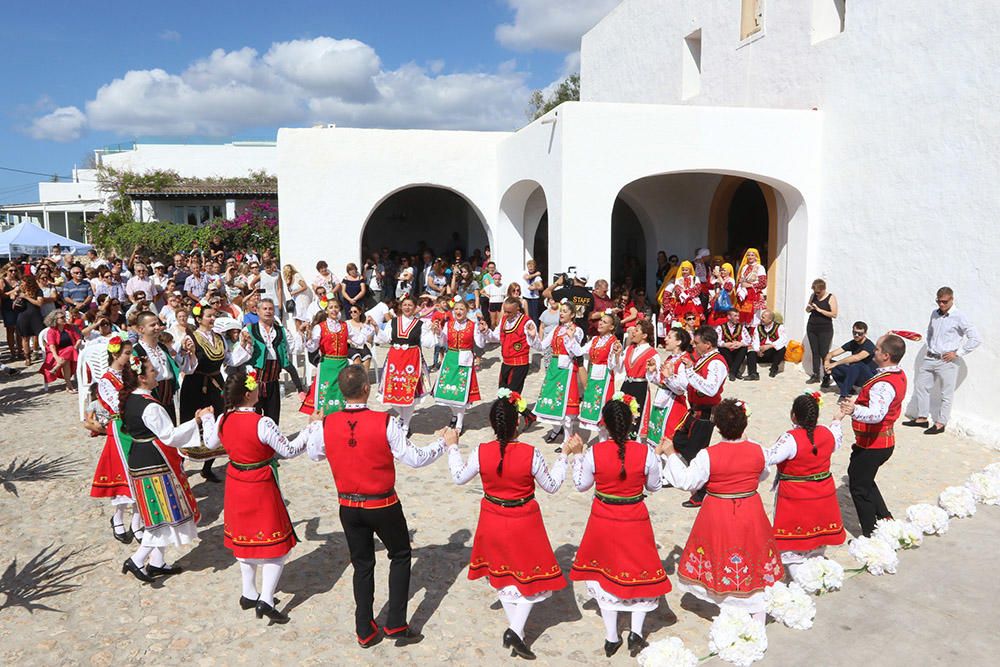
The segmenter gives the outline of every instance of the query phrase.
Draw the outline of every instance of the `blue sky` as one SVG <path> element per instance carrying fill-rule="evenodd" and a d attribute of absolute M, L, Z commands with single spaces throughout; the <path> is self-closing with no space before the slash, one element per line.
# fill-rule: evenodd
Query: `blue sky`
<path fill-rule="evenodd" d="M 274 138 L 277 127 L 332 122 L 342 126 L 506 130 L 523 125 L 530 91 L 547 87 L 578 67 L 579 37 L 621 0 L 402 0 L 269 2 L 214 0 L 143 3 L 112 1 L 88 3 L 58 1 L 46 3 L 11 2 L 2 10 L 7 38 L 0 64 L 7 99 L 0 116 L 0 167 L 66 175 L 96 147 L 139 139 L 189 141 Z M 39 177 L 0 170 L 0 203 L 35 201 Z"/>

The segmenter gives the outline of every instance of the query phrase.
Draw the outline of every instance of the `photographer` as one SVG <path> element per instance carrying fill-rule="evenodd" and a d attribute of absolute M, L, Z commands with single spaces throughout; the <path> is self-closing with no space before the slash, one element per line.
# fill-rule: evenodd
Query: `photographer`
<path fill-rule="evenodd" d="M 566 273 L 554 275 L 553 283 L 543 291 L 543 297 L 551 298 L 558 302 L 565 300 L 574 308 L 575 314 L 574 319 L 576 326 L 582 330 L 587 331 L 590 316 L 594 308 L 594 297 L 592 291 L 587 286 L 589 272 L 582 268 L 570 266 Z"/>

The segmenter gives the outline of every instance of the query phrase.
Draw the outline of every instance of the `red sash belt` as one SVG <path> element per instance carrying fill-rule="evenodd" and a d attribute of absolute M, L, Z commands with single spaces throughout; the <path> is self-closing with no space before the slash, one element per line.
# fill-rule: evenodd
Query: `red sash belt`
<path fill-rule="evenodd" d="M 366 509 L 378 509 L 388 507 L 398 503 L 398 497 L 394 489 L 381 494 L 362 494 L 338 493 L 339 504 L 346 507 Z"/>

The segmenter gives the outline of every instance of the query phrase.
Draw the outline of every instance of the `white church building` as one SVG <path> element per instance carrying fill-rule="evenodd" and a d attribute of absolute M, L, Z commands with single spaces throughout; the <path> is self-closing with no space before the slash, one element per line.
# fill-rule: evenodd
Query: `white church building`
<path fill-rule="evenodd" d="M 951 427 L 983 441 L 1000 442 L 1000 364 L 989 332 L 1000 326 L 995 277 L 1000 255 L 994 220 L 1000 207 L 1000 115 L 992 106 L 1000 97 L 999 4 L 991 0 L 883 2 L 870 0 L 626 0 L 582 38 L 582 102 L 565 104 L 515 133 L 371 130 L 338 128 L 280 129 L 277 148 L 282 258 L 306 270 L 322 258 L 338 269 L 359 260 L 362 247 L 414 249 L 421 240 L 436 249 L 446 247 L 457 232 L 470 249 L 488 243 L 504 275 L 519 275 L 527 258 L 535 257 L 551 272 L 585 265 L 593 278 L 615 275 L 626 255 L 638 258 L 652 276 L 657 250 L 689 258 L 698 245 L 733 254 L 750 245 L 763 249 L 769 277 L 768 301 L 782 315 L 793 338 L 805 340 L 805 304 L 812 279 L 823 276 L 841 304 L 834 346 L 847 339 L 853 320 L 866 320 L 875 334 L 894 327 L 924 331 L 937 287 L 953 286 L 957 304 L 976 324 L 986 340 L 962 369 Z M 903 365 L 912 372 L 921 350 L 913 343 Z"/>

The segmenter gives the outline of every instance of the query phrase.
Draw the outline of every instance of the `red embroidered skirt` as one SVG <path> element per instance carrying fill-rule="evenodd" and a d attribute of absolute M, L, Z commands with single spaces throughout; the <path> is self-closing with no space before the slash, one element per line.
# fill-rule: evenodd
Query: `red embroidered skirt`
<path fill-rule="evenodd" d="M 227 469 L 224 502 L 224 545 L 233 551 L 236 558 L 277 558 L 286 555 L 297 542 L 287 510 L 270 466 L 247 471 L 237 469 L 231 465 Z"/>
<path fill-rule="evenodd" d="M 470 580 L 488 576 L 491 587 L 498 589 L 514 585 L 523 596 L 530 596 L 546 591 L 560 590 L 567 585 L 552 550 L 544 525 L 538 504 L 534 499 L 519 507 L 502 507 L 483 498 L 481 504 L 479 520 L 472 549 L 468 576 Z"/>
<path fill-rule="evenodd" d="M 113 498 L 119 496 L 132 497 L 132 493 L 115 434 L 116 425 L 112 420 L 107 425 L 107 436 L 93 477 L 90 496 L 97 498 Z"/>
<path fill-rule="evenodd" d="M 780 561 L 771 526 L 764 511 L 759 493 L 748 498 L 736 499 L 721 499 L 710 495 L 706 497 L 696 519 L 679 562 L 677 572 L 680 579 L 699 585 L 719 595 L 749 596 L 772 585 L 783 577 L 783 568 Z"/>
<path fill-rule="evenodd" d="M 779 551 L 809 551 L 822 546 L 843 544 L 846 537 L 836 492 L 835 480 L 831 477 L 820 481 L 780 481 L 777 491 L 774 525 L 774 534 Z"/>
<path fill-rule="evenodd" d="M 577 581 L 595 580 L 607 592 L 621 599 L 654 598 L 670 592 L 671 586 L 656 548 L 655 540 L 648 512 L 644 502 L 628 505 L 608 505 L 594 498 L 590 516 L 570 573 L 570 579 Z"/>
<path fill-rule="evenodd" d="M 417 397 L 425 394 L 425 389 L 422 385 L 422 359 L 420 347 L 399 348 L 391 347 L 388 352 L 382 372 L 381 386 L 382 402 L 387 405 L 396 405 L 407 406 L 412 405 Z"/>
<path fill-rule="evenodd" d="M 665 419 L 663 434 L 667 438 L 672 440 L 677 429 L 684 420 L 687 414 L 688 410 L 687 404 L 685 400 L 681 400 L 675 399 L 672 404 L 670 411 Z"/>

